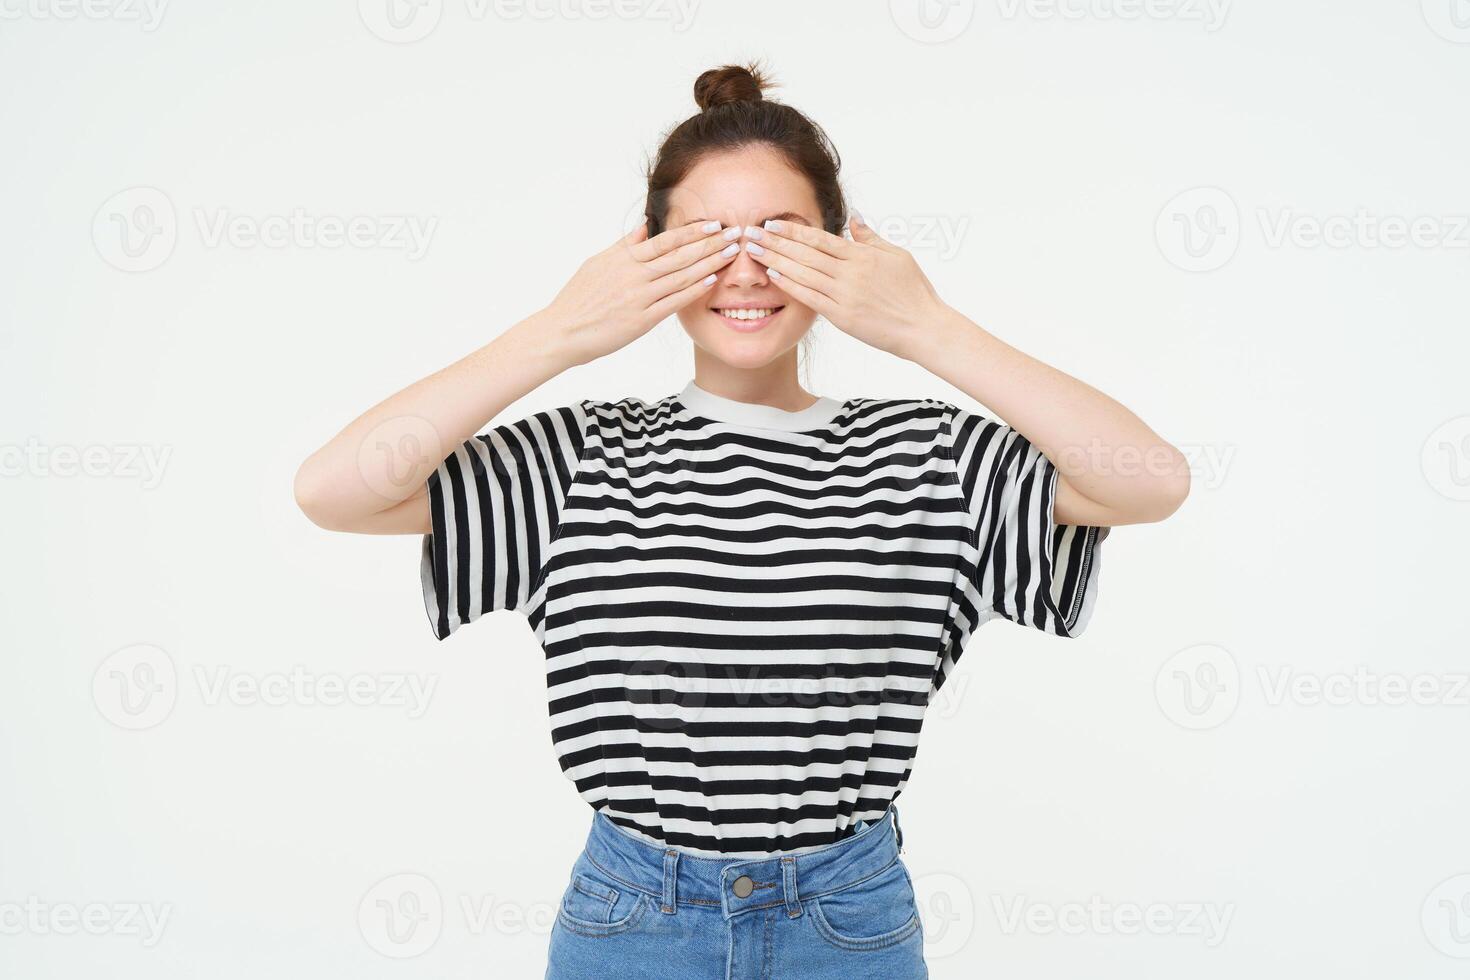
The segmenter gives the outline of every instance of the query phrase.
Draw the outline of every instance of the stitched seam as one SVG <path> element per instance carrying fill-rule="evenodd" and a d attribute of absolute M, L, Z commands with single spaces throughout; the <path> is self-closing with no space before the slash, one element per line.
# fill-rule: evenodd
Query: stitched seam
<path fill-rule="evenodd" d="M 646 890 L 635 884 L 624 879 L 600 865 L 596 860 L 589 855 L 585 855 L 588 863 L 595 867 L 605 875 L 610 878 L 623 884 L 627 887 L 642 894 L 662 900 L 662 893 L 654 893 Z"/>
<path fill-rule="evenodd" d="M 765 863 L 771 860 L 789 856 L 800 860 L 845 845 L 854 838 L 865 835 L 881 826 L 886 821 L 881 820 L 871 823 L 848 837 L 792 855 L 746 856 L 705 856 L 681 852 L 680 863 L 692 861 L 723 864 L 730 864 L 732 869 L 737 865 L 742 868 L 748 865 Z M 640 845 L 648 845 L 647 841 L 635 836 L 626 829 L 609 819 L 613 830 Z"/>
<path fill-rule="evenodd" d="M 565 928 L 582 935 L 593 937 L 604 937 L 617 934 L 632 928 L 641 918 L 649 904 L 640 897 L 636 903 L 634 909 L 623 919 L 613 923 L 590 923 L 574 918 L 562 908 L 558 908 L 558 919 Z"/>
<path fill-rule="evenodd" d="M 818 898 L 835 894 L 867 883 L 888 872 L 893 866 L 894 862 L 899 861 L 896 853 L 891 860 L 881 868 L 869 875 L 857 880 L 849 881 L 820 892 L 811 892 L 803 891 L 802 896 L 803 900 L 810 898 Z"/>
<path fill-rule="evenodd" d="M 573 878 L 572 884 L 573 888 L 599 901 L 607 902 L 611 905 L 616 903 L 617 894 L 615 889 L 610 889 L 605 892 L 598 892 L 592 888 L 595 883 L 584 880 L 583 876 L 579 875 Z"/>
<path fill-rule="evenodd" d="M 947 474 L 951 485 L 955 488 L 960 506 L 965 515 L 969 546 L 979 562 L 979 521 L 971 509 L 958 474 L 958 465 L 953 453 L 953 428 L 958 407 L 947 403 L 940 403 L 945 406 L 941 419 L 940 448 L 943 456 L 948 463 Z M 976 609 L 978 620 L 970 631 L 972 635 L 995 614 L 981 602 Z M 960 576 L 956 574 L 951 590 L 950 606 L 957 605 L 964 590 Z M 952 639 L 958 629 L 958 620 L 952 620 L 945 624 Z M 981 584 L 977 579 L 976 588 L 980 598 L 984 598 Z M 942 647 L 939 652 L 942 663 L 943 651 Z M 982 573 L 977 566 L 977 575 Z M 936 675 L 940 665 L 936 664 Z"/>
<path fill-rule="evenodd" d="M 837 931 L 827 920 L 823 912 L 819 901 L 812 901 L 815 912 L 814 918 L 820 931 L 827 940 L 840 948 L 855 950 L 872 950 L 886 948 L 908 938 L 922 925 L 917 912 L 903 925 L 888 933 L 873 937 L 856 938 L 845 936 Z"/>
<path fill-rule="evenodd" d="M 957 461 L 954 457 L 952 444 L 954 416 L 954 406 L 949 406 L 942 416 L 940 445 L 942 453 L 949 465 L 947 472 L 951 484 L 957 491 L 959 502 L 967 517 L 970 546 L 978 551 L 978 523 L 965 497 L 963 486 L 958 475 Z"/>
<path fill-rule="evenodd" d="M 1092 570 L 1093 551 L 1096 543 L 1097 527 L 1088 527 L 1086 531 L 1082 562 L 1082 566 L 1079 572 L 1077 589 L 1073 599 L 1073 605 L 1065 624 L 1069 634 L 1074 627 L 1081 610 L 1082 604 L 1087 591 Z"/>
<path fill-rule="evenodd" d="M 812 899 L 836 893 L 865 883 L 888 871 L 899 858 L 897 854 L 881 868 L 862 878 L 847 882 L 822 892 L 803 893 L 802 900 Z M 586 861 L 607 877 L 624 885 L 640 894 L 662 901 L 662 894 L 650 892 L 610 871 L 601 865 L 589 854 L 585 854 Z M 714 907 L 720 907 L 724 903 L 690 898 L 677 898 L 677 904 L 687 904 Z M 745 906 L 745 911 L 784 904 L 784 900 L 759 905 Z M 868 829 L 882 826 L 875 822 L 858 833 L 866 833 Z"/>
<path fill-rule="evenodd" d="M 1044 602 L 1060 624 L 1061 635 L 1070 637 L 1080 612 L 1083 599 L 1086 593 L 1096 532 L 1095 527 L 1085 527 L 1082 565 L 1079 571 L 1077 587 L 1065 612 L 1059 608 L 1052 589 L 1062 584 L 1056 577 L 1053 535 L 1063 525 L 1055 519 L 1057 489 L 1061 480 L 1060 470 L 1042 453 L 1039 458 L 1044 461 L 1051 474 L 1045 484 L 1047 531 L 1041 542 L 1041 562 L 1045 581 L 1039 585 Z"/>

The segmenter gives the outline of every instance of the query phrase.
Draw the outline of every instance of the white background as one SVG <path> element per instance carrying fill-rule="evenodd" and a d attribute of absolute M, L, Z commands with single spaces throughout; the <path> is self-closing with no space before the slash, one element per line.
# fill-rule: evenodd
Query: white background
<path fill-rule="evenodd" d="M 632 225 L 644 162 L 666 129 L 693 111 L 692 81 L 703 68 L 759 56 L 838 145 L 851 200 L 881 232 L 913 249 L 946 300 L 1006 340 L 1119 398 L 1195 460 L 1193 496 L 1167 523 L 1116 530 L 1105 545 L 1099 605 L 1087 635 L 1069 642 L 999 623 L 983 630 L 928 718 L 916 770 L 899 803 L 935 977 L 1461 977 L 1470 966 L 1469 852 L 1464 549 L 1470 542 L 1470 394 L 1466 393 L 1470 9 L 1463 0 L 964 2 L 770 2 L 501 3 L 425 0 L 390 22 L 384 0 L 325 4 L 0 0 L 0 262 L 4 680 L 0 687 L 0 975 L 7 977 L 540 977 L 552 911 L 591 818 L 551 752 L 540 652 L 524 619 L 504 612 L 437 643 L 418 592 L 418 539 L 330 535 L 295 510 L 290 479 L 302 458 L 375 400 L 461 356 L 548 300 L 583 259 Z M 562 375 L 507 410 L 503 420 L 582 397 L 667 396 L 691 376 L 691 345 L 672 319 L 630 348 Z M 973 398 L 819 324 L 810 386 L 824 395 Z M 309 229 L 265 245 L 248 234 L 299 212 L 311 221 L 366 220 L 364 240 L 334 247 Z M 403 911 L 406 892 L 426 902 L 418 931 L 387 933 L 380 898 Z M 363 684 L 367 704 L 319 704 L 330 684 Z M 395 232 L 405 219 L 431 232 L 414 248 Z M 250 690 L 300 676 L 282 698 Z"/>

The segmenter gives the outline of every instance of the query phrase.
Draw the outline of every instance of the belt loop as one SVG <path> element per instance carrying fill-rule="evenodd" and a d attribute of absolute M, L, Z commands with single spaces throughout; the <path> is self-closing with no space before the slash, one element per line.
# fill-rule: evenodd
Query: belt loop
<path fill-rule="evenodd" d="M 898 811 L 896 803 L 890 803 L 890 809 L 892 810 L 894 827 L 897 838 L 897 843 L 900 853 L 903 853 L 903 835 L 899 821 Z"/>
<path fill-rule="evenodd" d="M 783 888 L 788 918 L 796 918 L 802 914 L 797 890 L 796 859 L 793 855 L 781 857 L 783 876 Z"/>
<path fill-rule="evenodd" d="M 679 854 L 677 850 L 671 848 L 665 850 L 663 865 L 663 886 L 661 912 L 671 914 L 676 913 L 676 894 L 675 887 L 677 875 L 677 865 Z"/>

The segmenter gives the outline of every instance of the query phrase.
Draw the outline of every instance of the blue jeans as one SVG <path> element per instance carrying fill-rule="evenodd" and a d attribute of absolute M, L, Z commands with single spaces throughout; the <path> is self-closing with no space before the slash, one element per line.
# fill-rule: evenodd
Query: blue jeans
<path fill-rule="evenodd" d="M 678 980 L 863 980 L 917 980 L 929 977 L 923 954 L 923 933 L 911 878 L 900 857 L 901 833 L 893 805 L 878 822 L 858 821 L 854 834 L 834 844 L 790 855 L 765 858 L 710 858 L 641 840 L 596 810 L 585 847 L 574 863 L 551 935 L 547 980 L 588 980 L 594 978 Z"/>

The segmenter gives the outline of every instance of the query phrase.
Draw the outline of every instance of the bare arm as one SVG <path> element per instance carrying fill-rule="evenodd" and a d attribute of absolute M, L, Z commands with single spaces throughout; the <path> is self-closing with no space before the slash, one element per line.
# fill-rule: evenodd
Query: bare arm
<path fill-rule="evenodd" d="M 447 454 L 517 400 L 566 369 L 557 327 L 543 311 L 516 324 L 496 339 L 440 371 L 419 380 L 370 408 L 304 461 L 293 485 L 297 502 L 310 521 L 326 529 L 364 533 L 428 533 L 430 512 L 424 483 Z"/>
<path fill-rule="evenodd" d="M 857 339 L 917 363 L 990 408 L 1056 466 L 1060 474 L 1052 515 L 1063 525 L 1107 526 L 1160 521 L 1170 515 L 1186 497 L 1190 481 L 1185 458 L 1123 405 L 1094 388 L 1002 342 L 944 303 L 911 255 L 854 217 L 850 223 L 852 241 L 800 223 L 768 221 L 764 228 L 765 251 L 756 258 L 771 269 L 773 282 Z"/>
<path fill-rule="evenodd" d="M 1107 526 L 1160 521 L 1174 513 L 1188 494 L 1190 478 L 1185 457 L 1122 404 L 1087 384 L 1004 343 L 947 305 L 915 333 L 910 358 L 996 412 L 1058 467 L 1060 474 L 1053 515 L 1059 524 Z"/>
<path fill-rule="evenodd" d="M 497 338 L 445 368 L 406 387 L 362 414 L 302 463 L 294 482 L 295 500 L 309 519 L 325 529 L 363 533 L 428 533 L 431 525 L 425 482 L 442 461 L 512 403 L 565 370 L 621 348 L 709 290 L 717 273 L 735 254 L 718 222 L 697 222 L 667 230 L 650 240 L 644 225 L 587 260 L 548 307 L 514 325 Z"/>

